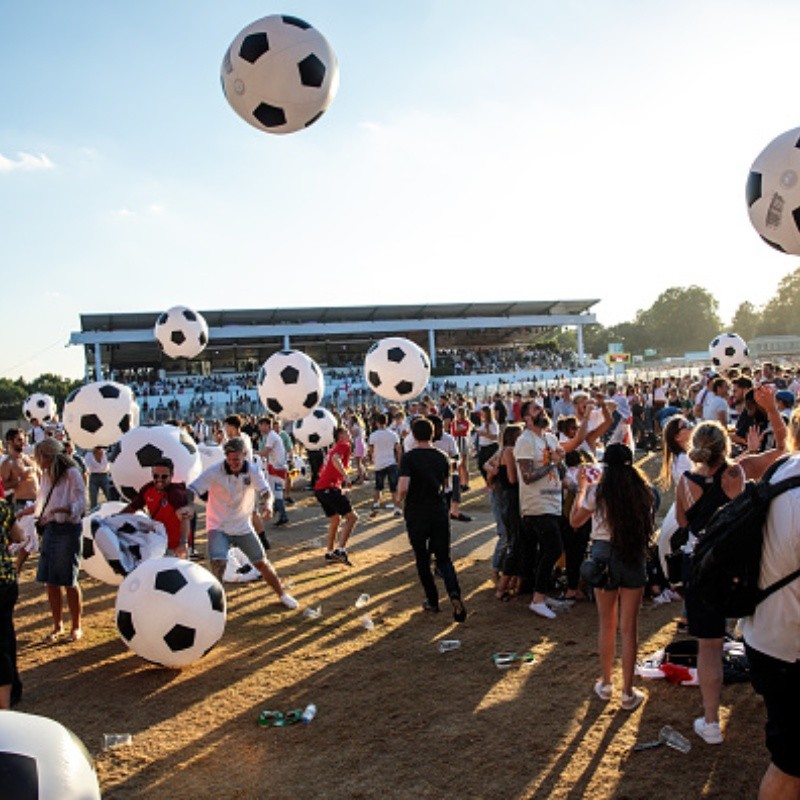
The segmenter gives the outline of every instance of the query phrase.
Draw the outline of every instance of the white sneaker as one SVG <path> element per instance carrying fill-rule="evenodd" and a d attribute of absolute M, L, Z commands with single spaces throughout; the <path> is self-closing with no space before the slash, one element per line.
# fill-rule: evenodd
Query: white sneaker
<path fill-rule="evenodd" d="M 695 733 L 702 738 L 707 744 L 719 744 L 723 743 L 724 739 L 721 733 L 719 722 L 707 722 L 704 717 L 696 718 L 693 725 Z"/>
<path fill-rule="evenodd" d="M 380 508 L 380 504 L 376 502 L 375 501 L 372 505 L 372 510 L 375 511 L 379 510 Z"/>
<path fill-rule="evenodd" d="M 293 610 L 297 609 L 299 605 L 297 600 L 292 596 L 285 592 L 280 595 L 279 601 L 288 609 Z"/>
<path fill-rule="evenodd" d="M 385 509 L 388 510 L 393 510 L 395 506 L 394 507 L 394 503 L 390 502 L 385 504 Z"/>
<path fill-rule="evenodd" d="M 545 602 L 538 603 L 532 602 L 529 606 L 530 610 L 540 616 L 549 619 L 554 619 L 557 615 Z"/>
<path fill-rule="evenodd" d="M 652 598 L 653 604 L 660 605 L 667 604 L 672 602 L 671 592 L 668 588 L 658 595 Z"/>

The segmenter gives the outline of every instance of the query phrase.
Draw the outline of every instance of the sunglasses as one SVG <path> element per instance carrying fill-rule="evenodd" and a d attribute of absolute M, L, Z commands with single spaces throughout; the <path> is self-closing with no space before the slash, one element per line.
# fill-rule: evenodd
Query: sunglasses
<path fill-rule="evenodd" d="M 169 480 L 171 474 L 167 473 L 154 473 L 152 474 L 153 480 Z"/>

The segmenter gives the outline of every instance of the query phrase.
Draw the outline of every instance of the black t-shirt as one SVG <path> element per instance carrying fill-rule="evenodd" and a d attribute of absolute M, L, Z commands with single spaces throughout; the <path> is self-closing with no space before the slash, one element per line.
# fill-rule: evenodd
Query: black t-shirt
<path fill-rule="evenodd" d="M 402 455 L 400 466 L 400 476 L 409 477 L 409 486 L 404 507 L 406 517 L 423 517 L 448 511 L 445 495 L 450 473 L 450 464 L 447 455 L 436 447 L 416 447 Z"/>

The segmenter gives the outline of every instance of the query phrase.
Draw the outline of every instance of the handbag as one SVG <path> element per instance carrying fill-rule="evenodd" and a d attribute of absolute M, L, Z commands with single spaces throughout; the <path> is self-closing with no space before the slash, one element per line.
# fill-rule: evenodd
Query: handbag
<path fill-rule="evenodd" d="M 608 560 L 596 560 L 590 555 L 585 558 L 580 567 L 580 576 L 586 583 L 594 588 L 603 588 L 608 584 L 610 577 L 609 571 L 610 567 Z"/>
<path fill-rule="evenodd" d="M 36 530 L 40 535 L 43 533 L 45 526 L 40 523 L 41 516 L 43 515 L 46 508 L 50 500 L 51 496 L 56 484 L 54 483 L 50 488 L 44 503 L 41 510 L 39 518 L 34 523 Z"/>

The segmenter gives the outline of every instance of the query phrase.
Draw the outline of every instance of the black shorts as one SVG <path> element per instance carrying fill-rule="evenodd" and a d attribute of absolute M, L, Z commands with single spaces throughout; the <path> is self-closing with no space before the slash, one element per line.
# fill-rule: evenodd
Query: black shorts
<path fill-rule="evenodd" d="M 329 489 L 315 490 L 315 496 L 321 505 L 326 517 L 332 517 L 338 515 L 346 515 L 352 511 L 352 506 L 348 496 L 343 493 L 340 489 L 330 488 Z"/>
<path fill-rule="evenodd" d="M 686 614 L 688 622 L 688 631 L 690 635 L 700 639 L 720 639 L 725 636 L 726 628 L 726 620 L 725 616 L 711 608 L 702 601 L 693 590 L 689 582 L 685 589 L 685 596 Z"/>
<path fill-rule="evenodd" d="M 389 491 L 392 493 L 396 492 L 399 476 L 399 468 L 395 463 L 379 470 L 375 470 L 374 476 L 375 482 L 375 490 L 379 492 L 383 490 L 385 481 L 388 481 Z"/>
<path fill-rule="evenodd" d="M 770 753 L 773 764 L 785 773 L 800 779 L 800 728 L 797 723 L 800 718 L 800 662 L 791 663 L 774 658 L 747 646 L 746 651 L 750 666 L 753 689 L 764 698 L 767 714 L 765 730 L 766 745 Z"/>

